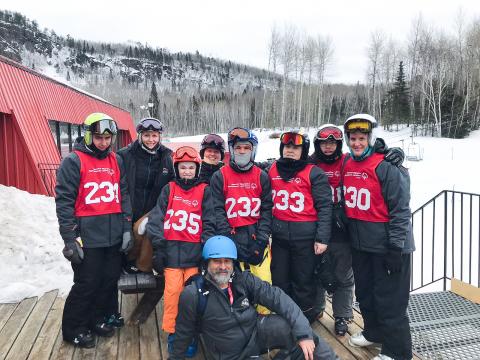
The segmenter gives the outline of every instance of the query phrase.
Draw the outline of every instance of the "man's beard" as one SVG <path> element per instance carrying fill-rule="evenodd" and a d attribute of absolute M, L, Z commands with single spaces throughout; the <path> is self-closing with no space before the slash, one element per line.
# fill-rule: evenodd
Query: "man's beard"
<path fill-rule="evenodd" d="M 215 273 L 209 271 L 210 275 L 212 279 L 218 286 L 222 286 L 223 285 L 228 284 L 233 273 L 233 270 L 228 270 L 224 272 L 223 271 L 219 271 Z"/>

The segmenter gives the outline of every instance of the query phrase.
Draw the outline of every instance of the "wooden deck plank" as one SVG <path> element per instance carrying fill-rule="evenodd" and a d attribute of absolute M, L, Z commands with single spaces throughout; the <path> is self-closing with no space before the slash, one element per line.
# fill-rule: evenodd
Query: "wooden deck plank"
<path fill-rule="evenodd" d="M 140 351 L 142 360 L 146 359 L 150 360 L 150 359 L 154 360 L 161 359 L 161 352 L 158 333 L 162 330 L 158 330 L 157 323 L 156 312 L 152 311 L 149 316 L 145 323 L 141 324 L 139 329 L 140 335 Z"/>
<path fill-rule="evenodd" d="M 156 306 L 155 311 L 157 316 L 156 317 L 158 331 L 160 347 L 161 357 L 163 360 L 167 360 L 169 355 L 168 356 L 167 341 L 167 334 L 162 330 L 163 314 L 163 297 Z"/>
<path fill-rule="evenodd" d="M 118 359 L 126 359 L 131 360 L 140 359 L 139 332 L 138 325 L 126 325 L 120 332 L 119 342 L 118 349 Z M 122 312 L 124 315 L 129 314 L 133 311 L 137 303 L 137 294 L 131 294 L 127 295 L 123 294 L 121 304 Z"/>
<path fill-rule="evenodd" d="M 0 332 L 18 305 L 18 303 L 9 303 L 7 304 L 0 304 Z"/>
<path fill-rule="evenodd" d="M 56 338 L 55 343 L 52 350 L 52 355 L 50 356 L 50 360 L 71 360 L 73 356 L 75 349 L 75 347 L 71 344 L 64 341 L 63 342 L 63 337 L 61 328 L 60 328 Z"/>
<path fill-rule="evenodd" d="M 48 313 L 44 324 L 33 346 L 28 358 L 32 360 L 47 360 L 49 359 L 55 344 L 56 339 L 61 326 L 63 308 L 65 300 L 61 297 L 57 297 L 53 305 Z"/>
<path fill-rule="evenodd" d="M 30 314 L 36 303 L 37 299 L 36 296 L 32 298 L 28 298 L 23 300 L 16 308 L 1 331 L 0 332 L 0 359 L 4 359 L 8 354 L 10 349 L 18 335 L 22 329 L 25 322 Z"/>
<path fill-rule="evenodd" d="M 116 359 L 118 354 L 118 347 L 120 334 L 122 330 L 116 330 L 114 336 L 110 337 L 97 337 L 96 351 L 95 355 L 95 359 L 103 360 L 104 359 Z"/>
<path fill-rule="evenodd" d="M 36 303 L 21 331 L 18 335 L 5 360 L 22 360 L 27 359 L 30 352 L 44 323 L 47 316 L 57 296 L 58 292 L 59 291 L 55 290 L 44 294 Z"/>
<path fill-rule="evenodd" d="M 330 345 L 339 358 L 343 360 L 356 360 L 352 353 L 345 348 L 342 343 L 338 341 L 338 339 L 334 336 L 324 327 L 317 321 L 312 324 L 312 327 L 316 334 Z"/>
<path fill-rule="evenodd" d="M 353 347 L 348 344 L 348 340 L 350 336 L 348 333 L 344 336 L 338 336 L 335 334 L 334 325 L 335 325 L 334 318 L 328 314 L 324 314 L 320 321 L 320 322 L 329 333 L 337 339 L 337 341 L 341 343 L 347 350 L 353 354 L 355 358 L 360 359 L 369 359 L 376 355 L 364 348 Z"/>

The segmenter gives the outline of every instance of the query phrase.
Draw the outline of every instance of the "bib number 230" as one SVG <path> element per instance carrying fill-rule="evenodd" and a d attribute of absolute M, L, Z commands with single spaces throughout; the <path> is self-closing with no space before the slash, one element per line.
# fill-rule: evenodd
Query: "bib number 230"
<path fill-rule="evenodd" d="M 360 210 L 366 211 L 370 209 L 371 201 L 370 190 L 363 188 L 358 189 L 353 186 L 351 186 L 347 188 L 344 187 L 345 195 L 345 205 L 350 208 L 354 208 L 356 207 Z"/>

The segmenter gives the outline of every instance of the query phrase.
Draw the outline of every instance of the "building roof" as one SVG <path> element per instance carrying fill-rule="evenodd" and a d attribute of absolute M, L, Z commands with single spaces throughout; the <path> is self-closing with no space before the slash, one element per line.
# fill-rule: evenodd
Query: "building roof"
<path fill-rule="evenodd" d="M 136 134 L 135 129 L 130 113 L 99 98 L 48 77 L 0 55 L 0 112 L 11 114 L 15 121 L 17 128 L 22 137 L 34 163 L 59 164 L 60 158 L 47 120 L 52 120 L 74 124 L 82 124 L 87 115 L 94 112 L 102 112 L 108 114 L 117 122 L 119 129 L 128 131 L 131 139 L 135 138 Z"/>

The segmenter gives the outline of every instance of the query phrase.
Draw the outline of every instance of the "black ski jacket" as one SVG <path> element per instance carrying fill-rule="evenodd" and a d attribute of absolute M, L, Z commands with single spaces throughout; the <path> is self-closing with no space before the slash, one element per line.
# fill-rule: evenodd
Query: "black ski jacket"
<path fill-rule="evenodd" d="M 128 187 L 132 206 L 133 218 L 133 223 L 153 208 L 163 187 L 174 178 L 174 173 L 172 157 L 172 151 L 168 148 L 162 145 L 158 149 L 156 154 L 150 154 L 143 150 L 138 140 L 137 140 L 118 151 L 118 155 L 122 158 L 126 169 Z"/>
<path fill-rule="evenodd" d="M 307 320 L 298 306 L 279 288 L 262 281 L 248 271 L 234 273 L 231 284 L 234 299 L 232 306 L 224 292 L 211 282 L 208 273 L 205 277 L 205 288 L 208 292 L 208 298 L 204 313 L 200 320 L 201 329 L 208 359 L 238 360 L 246 358 L 251 355 L 258 355 L 255 344 L 257 319 L 259 316 L 253 304 L 259 304 L 263 305 L 284 318 L 290 324 L 295 340 L 308 339 L 313 339 L 313 332 Z M 193 283 L 185 287 L 180 296 L 178 316 L 176 320 L 176 335 L 174 345 L 174 350 L 170 357 L 171 360 L 184 359 L 186 350 L 197 331 L 197 307 L 199 296 L 196 284 Z"/>
<path fill-rule="evenodd" d="M 157 204 L 150 213 L 146 229 L 148 238 L 151 240 L 154 250 L 159 252 L 156 256 L 160 255 L 164 257 L 165 263 L 165 267 L 174 268 L 185 268 L 199 266 L 201 261 L 202 247 L 206 240 L 215 235 L 215 216 L 213 210 L 212 198 L 209 185 L 205 188 L 202 203 L 202 226 L 201 243 L 195 243 L 178 240 L 166 240 L 164 234 L 164 221 L 170 194 L 170 184 L 167 184 L 163 189 L 158 199 Z"/>
<path fill-rule="evenodd" d="M 75 203 L 77 198 L 80 181 L 80 160 L 77 154 L 73 152 L 63 159 L 57 174 L 57 180 L 55 190 L 56 211 L 61 235 L 65 243 L 72 242 L 79 236 L 82 240 L 85 248 L 109 247 L 121 243 L 123 232 L 131 230 L 131 207 L 123 161 L 118 155 L 116 156 L 120 170 L 120 188 L 122 213 L 80 217 L 75 217 Z M 80 151 L 92 156 L 96 155 L 84 146 L 83 138 L 75 145 L 74 150 Z"/>
<path fill-rule="evenodd" d="M 411 220 L 411 212 L 409 204 L 410 200 L 410 179 L 407 169 L 401 166 L 397 167 L 384 160 L 375 169 L 381 186 L 383 197 L 387 205 L 390 219 L 388 223 L 381 223 L 359 220 L 350 218 L 347 225 L 349 238 L 353 247 L 358 250 L 376 253 L 385 253 L 390 247 L 401 248 L 403 253 L 412 253 L 415 249 Z"/>

